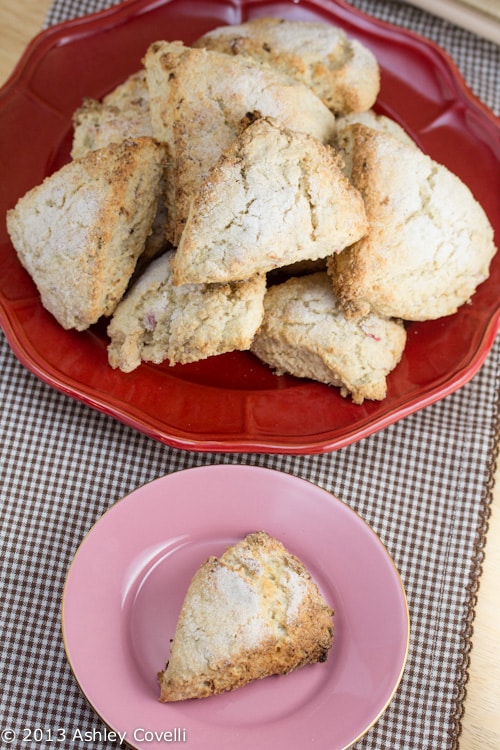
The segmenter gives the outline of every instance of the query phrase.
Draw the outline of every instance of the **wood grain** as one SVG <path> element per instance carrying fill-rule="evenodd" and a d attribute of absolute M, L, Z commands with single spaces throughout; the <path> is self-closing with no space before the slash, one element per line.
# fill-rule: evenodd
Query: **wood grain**
<path fill-rule="evenodd" d="M 460 26 L 496 43 L 500 43 L 500 0 L 411 0 L 413 4 L 433 14 L 441 17 L 456 25 Z"/>
<path fill-rule="evenodd" d="M 0 86 L 4 83 L 10 75 L 28 43 L 41 29 L 52 0 L 3 0 L 0 4 Z"/>

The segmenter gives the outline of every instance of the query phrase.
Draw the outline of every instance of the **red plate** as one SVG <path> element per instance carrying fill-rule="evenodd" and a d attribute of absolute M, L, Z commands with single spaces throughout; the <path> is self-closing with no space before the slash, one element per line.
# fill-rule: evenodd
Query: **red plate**
<path fill-rule="evenodd" d="M 35 38 L 0 95 L 1 220 L 0 233 L 0 322 L 15 354 L 25 366 L 50 385 L 160 441 L 181 449 L 311 453 L 336 450 L 375 432 L 460 388 L 478 371 L 493 344 L 500 320 L 500 256 L 493 260 L 490 277 L 454 316 L 408 326 L 408 341 L 402 362 L 389 377 L 387 399 L 355 406 L 334 388 L 289 377 L 276 377 L 249 353 L 233 353 L 190 365 L 172 367 L 143 365 L 129 375 L 111 369 L 107 363 L 105 325 L 98 325 L 83 333 L 63 330 L 42 307 L 34 285 L 20 265 L 5 228 L 5 213 L 26 191 L 69 160 L 72 135 L 71 116 L 84 96 L 101 97 L 138 68 L 149 42 L 159 39 L 191 41 L 215 26 L 261 16 L 324 21 L 342 27 L 373 50 L 382 68 L 382 83 L 377 109 L 399 121 L 429 155 L 447 166 L 469 185 L 500 235 L 500 123 L 469 91 L 451 60 L 432 43 L 409 32 L 368 17 L 338 0 L 306 0 L 300 3 L 272 0 L 212 0 L 202 3 L 192 0 L 128 0 L 111 9 L 48 29 Z"/>

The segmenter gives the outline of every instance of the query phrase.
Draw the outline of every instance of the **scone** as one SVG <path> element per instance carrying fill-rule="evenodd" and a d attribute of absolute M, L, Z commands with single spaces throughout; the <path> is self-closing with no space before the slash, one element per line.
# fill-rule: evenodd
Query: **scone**
<path fill-rule="evenodd" d="M 135 138 L 143 136 L 153 136 L 149 107 L 149 99 L 145 71 L 141 70 L 129 77 L 100 101 L 87 97 L 73 115 L 73 139 L 71 155 L 73 159 L 80 158 L 90 151 L 98 149 L 115 142 L 119 142 L 127 138 Z"/>
<path fill-rule="evenodd" d="M 369 109 L 375 101 L 379 91 L 380 79 L 378 63 L 370 50 L 356 39 L 348 37 L 343 30 L 325 23 L 289 20 L 273 18 L 257 18 L 239 25 L 219 27 L 207 33 L 195 42 L 193 46 L 217 50 L 228 54 L 248 56 L 276 68 L 309 86 L 334 113 L 341 114 Z"/>
<path fill-rule="evenodd" d="M 325 143 L 334 136 L 335 117 L 309 88 L 281 73 L 244 57 L 232 57 L 218 52 L 186 47 L 179 42 L 156 42 L 150 46 L 144 60 L 147 76 L 153 132 L 158 141 L 167 145 L 171 164 L 167 176 L 168 239 L 177 247 L 188 214 L 191 201 L 198 192 L 210 169 L 239 133 L 241 120 L 251 111 L 274 117 L 289 128 L 309 133 Z"/>
<path fill-rule="evenodd" d="M 65 329 L 85 330 L 102 316 L 110 315 L 123 295 L 142 252 L 156 212 L 163 171 L 164 150 L 149 137 L 117 143 L 95 151 L 64 166 L 22 197 L 7 215 L 8 231 L 21 263 L 31 276 L 39 291 L 43 305 Z"/>
<path fill-rule="evenodd" d="M 333 639 L 333 613 L 303 564 L 286 550 L 281 543 L 263 531 L 252 534 L 228 549 L 220 558 L 210 557 L 196 573 L 188 589 L 178 621 L 166 669 L 159 673 L 160 701 L 166 702 L 205 697 L 236 689 L 252 681 L 274 675 L 285 674 L 307 664 L 326 661 Z"/>
<path fill-rule="evenodd" d="M 339 251 L 362 237 L 367 228 L 363 199 L 344 175 L 341 162 L 332 148 L 309 135 L 288 129 L 273 118 L 259 118 L 250 124 L 223 154 L 206 178 L 192 204 L 173 264 L 175 284 L 225 281 L 242 279 L 302 260 L 317 260 Z"/>
<path fill-rule="evenodd" d="M 406 331 L 401 321 L 384 319 L 371 313 L 360 321 L 348 320 L 339 308 L 327 274 L 322 272 L 290 280 L 269 288 L 264 299 L 264 320 L 254 339 L 251 349 L 256 356 L 280 374 L 286 373 L 303 378 L 308 378 L 330 385 L 340 387 L 343 396 L 350 394 L 354 403 L 362 404 L 365 399 L 382 400 L 387 394 L 386 377 L 400 361 L 406 342 Z"/>
<path fill-rule="evenodd" d="M 489 265 L 496 251 L 493 239 L 493 231 L 484 211 L 465 184 L 445 167 L 437 163 L 414 145 L 392 135 L 357 123 L 348 127 L 344 145 L 349 141 L 352 149 L 352 182 L 363 195 L 369 224 L 368 232 L 360 241 L 328 260 L 328 268 L 339 303 L 348 315 L 364 316 L 371 311 L 383 316 L 416 321 L 434 319 L 454 313 L 462 305 L 470 300 L 476 289 L 489 275 Z"/>
<path fill-rule="evenodd" d="M 100 101 L 87 97 L 73 115 L 73 139 L 71 155 L 73 159 L 81 158 L 89 152 L 126 139 L 144 136 L 153 137 L 149 106 L 149 98 L 145 71 L 141 70 L 129 77 Z M 162 252 L 166 246 L 166 228 L 167 214 L 165 202 L 165 183 L 163 182 L 158 201 L 155 218 L 140 259 L 141 267 Z"/>
<path fill-rule="evenodd" d="M 349 114 L 336 118 L 336 129 L 335 144 L 338 145 L 344 135 L 344 131 L 349 131 L 351 125 L 356 124 L 362 124 L 375 130 L 389 133 L 410 145 L 415 145 L 414 141 L 402 126 L 393 119 L 386 115 L 379 114 L 372 109 L 368 110 Z"/>
<path fill-rule="evenodd" d="M 202 284 L 174 287 L 171 282 L 171 268 L 172 252 L 168 252 L 152 262 L 130 289 L 125 297 L 118 305 L 108 327 L 110 342 L 108 346 L 108 360 L 112 367 L 129 373 L 144 361 L 159 364 L 167 359 L 170 365 L 196 361 L 235 350 L 247 350 L 263 317 L 263 302 L 266 286 L 265 275 L 257 275 L 246 281 L 223 284 Z"/>
<path fill-rule="evenodd" d="M 332 144 L 336 150 L 341 156 L 344 162 L 344 171 L 350 180 L 352 177 L 354 146 L 354 136 L 355 130 L 351 127 L 356 124 L 360 124 L 377 131 L 388 133 L 397 139 L 414 148 L 418 148 L 416 144 L 408 133 L 394 120 L 387 116 L 376 113 L 371 109 L 364 112 L 354 113 L 343 116 L 336 119 L 336 130 L 335 137 Z"/>
<path fill-rule="evenodd" d="M 340 155 L 344 163 L 344 171 L 347 177 L 352 181 L 353 163 L 354 154 L 356 150 L 354 142 L 356 129 L 351 126 L 356 124 L 360 124 L 377 131 L 387 133 L 411 147 L 418 148 L 416 144 L 407 132 L 394 120 L 386 116 L 375 113 L 371 108 L 370 110 L 363 112 L 349 114 L 336 119 L 336 130 L 335 137 L 331 144 Z"/>

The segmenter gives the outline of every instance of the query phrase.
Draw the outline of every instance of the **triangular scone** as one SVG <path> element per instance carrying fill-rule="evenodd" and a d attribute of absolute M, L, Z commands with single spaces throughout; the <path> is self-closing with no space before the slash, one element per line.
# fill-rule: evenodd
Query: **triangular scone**
<path fill-rule="evenodd" d="M 264 532 L 255 532 L 230 548 L 219 558 L 209 558 L 196 573 L 188 589 L 178 621 L 167 667 L 159 676 L 161 701 L 166 702 L 205 697 L 238 688 L 252 681 L 272 675 L 285 674 L 307 664 L 326 661 L 333 639 L 333 613 L 303 564 L 286 550 L 282 544 Z"/>
<path fill-rule="evenodd" d="M 265 313 L 263 322 L 253 341 L 252 352 L 280 374 L 286 373 L 340 387 L 343 395 L 351 394 L 354 403 L 361 404 L 365 399 L 380 400 L 385 398 L 387 391 L 386 377 L 400 361 L 406 342 L 406 331 L 401 321 L 385 319 L 372 314 L 359 321 L 347 319 L 339 308 L 328 276 L 325 272 L 292 279 L 268 289 L 264 302 Z"/>
<path fill-rule="evenodd" d="M 362 239 L 328 261 L 328 268 L 339 303 L 349 316 L 363 316 L 372 311 L 384 316 L 419 321 L 437 318 L 455 313 L 458 307 L 470 300 L 478 285 L 488 277 L 490 262 L 496 252 L 492 228 L 484 211 L 465 184 L 445 167 L 437 163 L 411 142 L 359 123 L 345 126 L 339 133 L 342 151 L 350 151 L 351 179 L 363 196 L 370 228 Z"/>
<path fill-rule="evenodd" d="M 186 47 L 179 42 L 157 42 L 150 46 L 144 60 L 147 74 L 153 132 L 158 141 L 167 144 L 172 162 L 167 181 L 167 203 L 169 215 L 169 240 L 177 247 L 193 196 L 197 193 L 208 172 L 239 132 L 241 120 L 250 112 L 257 112 L 277 118 L 288 127 L 311 134 L 326 143 L 334 135 L 335 117 L 309 88 L 281 73 L 244 57 L 231 57 L 222 53 Z"/>
<path fill-rule="evenodd" d="M 149 99 L 145 71 L 141 70 L 132 75 L 128 79 L 113 90 L 100 101 L 87 97 L 73 115 L 73 126 L 74 130 L 71 155 L 73 159 L 80 158 L 90 151 L 98 149 L 115 142 L 119 142 L 128 138 L 135 138 L 145 136 L 153 137 L 149 106 Z"/>
<path fill-rule="evenodd" d="M 108 347 L 108 358 L 111 366 L 129 373 L 143 361 L 158 364 L 168 359 L 170 365 L 192 362 L 235 350 L 248 350 L 263 317 L 263 302 L 266 286 L 265 274 L 257 275 L 246 281 L 223 284 L 202 284 L 173 287 L 171 281 L 171 264 L 172 252 L 168 252 L 149 265 L 117 307 L 108 328 L 111 341 Z"/>
<path fill-rule="evenodd" d="M 149 98 L 145 71 L 142 70 L 134 74 L 104 97 L 102 101 L 86 98 L 73 115 L 73 125 L 74 129 L 72 150 L 71 155 L 73 159 L 80 158 L 89 152 L 127 139 L 153 135 L 149 107 Z M 141 266 L 159 254 L 165 249 L 167 242 L 165 229 L 167 218 L 165 198 L 165 184 L 163 184 L 158 200 L 157 212 L 143 252 L 139 262 Z"/>
<path fill-rule="evenodd" d="M 356 40 L 347 36 L 343 30 L 325 23 L 289 20 L 273 18 L 257 18 L 239 25 L 219 27 L 209 32 L 196 41 L 193 46 L 216 50 L 234 55 L 245 55 L 272 66 L 308 85 L 334 113 L 339 114 L 369 109 L 375 101 L 379 91 L 380 83 L 379 67 L 375 57 L 369 49 Z"/>
<path fill-rule="evenodd" d="M 153 139 L 145 137 L 116 144 L 94 151 L 64 166 L 22 197 L 7 215 L 8 231 L 19 258 L 38 288 L 43 306 L 67 329 L 85 330 L 102 316 L 110 315 L 123 295 L 145 245 L 156 211 L 163 171 L 164 151 Z"/>
<path fill-rule="evenodd" d="M 225 152 L 210 172 L 193 202 L 173 263 L 175 284 L 243 279 L 257 272 L 264 272 L 302 260 L 316 260 L 340 251 L 360 238 L 367 229 L 364 205 L 361 196 L 344 175 L 342 162 L 331 147 L 324 145 L 314 137 L 288 129 L 272 118 L 259 118 L 247 127 Z"/>

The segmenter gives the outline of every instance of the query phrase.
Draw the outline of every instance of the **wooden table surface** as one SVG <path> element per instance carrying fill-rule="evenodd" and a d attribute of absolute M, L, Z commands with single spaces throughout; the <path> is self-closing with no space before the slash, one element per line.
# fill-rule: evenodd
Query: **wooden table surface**
<path fill-rule="evenodd" d="M 466 701 L 460 750 L 500 750 L 500 529 L 500 469 L 496 476 L 494 495 L 484 566 L 477 603 Z M 0 87 L 6 81 L 31 38 L 39 32 L 52 0 L 0 0 Z"/>

